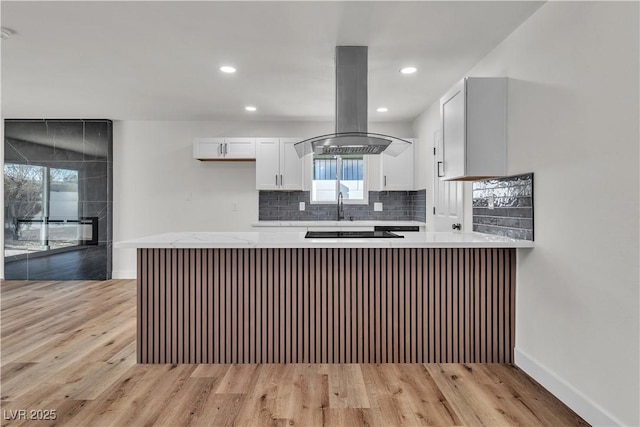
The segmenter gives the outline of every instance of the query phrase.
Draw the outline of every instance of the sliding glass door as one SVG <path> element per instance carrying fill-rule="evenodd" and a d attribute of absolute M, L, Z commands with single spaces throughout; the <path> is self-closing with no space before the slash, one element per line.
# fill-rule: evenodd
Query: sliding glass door
<path fill-rule="evenodd" d="M 5 257 L 19 256 L 31 252 L 46 251 L 80 245 L 85 239 L 85 228 L 79 215 L 80 209 L 79 203 L 78 182 L 79 174 L 77 170 L 56 168 L 28 164 L 6 163 L 4 167 L 5 223 Z"/>

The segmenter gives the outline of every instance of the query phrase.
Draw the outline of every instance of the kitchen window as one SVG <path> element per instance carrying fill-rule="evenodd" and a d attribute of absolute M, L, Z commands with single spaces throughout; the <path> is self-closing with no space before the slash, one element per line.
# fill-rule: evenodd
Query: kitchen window
<path fill-rule="evenodd" d="M 362 155 L 344 155 L 340 156 L 328 155 L 314 155 L 313 159 L 312 174 L 312 181 L 311 202 L 316 203 L 337 203 L 339 193 L 342 193 L 344 203 L 360 204 L 364 204 L 368 203 L 368 196 L 366 174 L 367 166 L 366 161 L 366 157 Z"/>

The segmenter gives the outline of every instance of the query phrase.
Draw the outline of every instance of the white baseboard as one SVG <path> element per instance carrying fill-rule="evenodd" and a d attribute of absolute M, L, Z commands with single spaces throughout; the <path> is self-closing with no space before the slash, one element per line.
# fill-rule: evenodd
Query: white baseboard
<path fill-rule="evenodd" d="M 137 277 L 137 272 L 134 270 L 116 270 L 112 271 L 112 278 L 115 279 L 136 279 Z"/>
<path fill-rule="evenodd" d="M 623 424 L 596 403 L 591 400 L 582 393 L 546 367 L 520 349 L 515 348 L 515 365 L 524 371 L 590 424 L 594 426 L 622 426 Z"/>

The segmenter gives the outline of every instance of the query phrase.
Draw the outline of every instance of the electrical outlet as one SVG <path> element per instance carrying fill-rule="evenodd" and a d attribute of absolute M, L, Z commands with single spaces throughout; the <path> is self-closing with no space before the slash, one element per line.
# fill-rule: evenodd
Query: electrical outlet
<path fill-rule="evenodd" d="M 185 201 L 191 201 L 192 199 L 192 193 L 191 191 L 187 191 L 185 194 Z"/>
<path fill-rule="evenodd" d="M 374 202 L 374 211 L 383 211 L 383 203 L 381 202 Z"/>
<path fill-rule="evenodd" d="M 305 202 L 299 202 L 299 211 L 305 211 Z"/>
<path fill-rule="evenodd" d="M 492 193 L 488 198 L 488 209 L 494 209 L 495 202 L 494 200 L 494 196 Z"/>
<path fill-rule="evenodd" d="M 233 202 L 232 209 L 232 211 L 239 211 L 239 203 L 237 202 Z"/>

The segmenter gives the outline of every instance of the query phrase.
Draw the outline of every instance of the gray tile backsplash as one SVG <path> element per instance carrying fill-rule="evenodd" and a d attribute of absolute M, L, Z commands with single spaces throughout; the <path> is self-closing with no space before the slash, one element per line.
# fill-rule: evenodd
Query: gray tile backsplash
<path fill-rule="evenodd" d="M 533 189 L 533 173 L 473 182 L 473 230 L 479 232 L 527 240 L 534 240 Z M 493 207 L 490 206 L 493 198 Z"/>
<path fill-rule="evenodd" d="M 367 205 L 344 204 L 344 216 L 346 220 L 405 220 L 426 221 L 426 189 L 416 191 L 384 191 L 380 192 L 370 191 Z M 282 220 L 331 221 L 337 219 L 337 209 L 335 204 L 310 204 L 310 191 L 259 191 L 259 220 Z M 383 211 L 374 211 L 375 202 L 383 202 Z M 299 211 L 299 202 L 305 202 L 305 211 Z"/>

